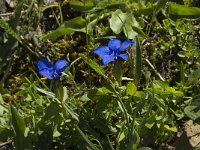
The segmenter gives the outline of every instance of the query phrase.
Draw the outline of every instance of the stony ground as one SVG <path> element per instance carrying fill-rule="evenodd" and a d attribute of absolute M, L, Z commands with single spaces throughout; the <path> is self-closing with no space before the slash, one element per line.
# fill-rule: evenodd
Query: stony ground
<path fill-rule="evenodd" d="M 191 150 L 195 149 L 196 150 L 200 150 L 200 125 L 198 124 L 193 123 L 193 122 L 194 121 L 191 120 L 187 121 L 184 125 L 183 131 L 182 131 L 178 133 L 177 138 L 174 143 L 171 147 L 168 148 L 171 150 Z"/>

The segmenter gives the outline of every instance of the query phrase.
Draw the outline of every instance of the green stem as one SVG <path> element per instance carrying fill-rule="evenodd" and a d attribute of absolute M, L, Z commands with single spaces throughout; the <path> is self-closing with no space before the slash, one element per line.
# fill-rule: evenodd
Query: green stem
<path fill-rule="evenodd" d="M 129 120 L 127 111 L 125 106 L 121 98 L 117 92 L 114 86 L 113 85 L 112 81 L 110 79 L 109 81 L 114 92 L 117 97 L 119 103 L 120 103 L 122 110 L 123 113 L 127 123 L 129 124 Z"/>

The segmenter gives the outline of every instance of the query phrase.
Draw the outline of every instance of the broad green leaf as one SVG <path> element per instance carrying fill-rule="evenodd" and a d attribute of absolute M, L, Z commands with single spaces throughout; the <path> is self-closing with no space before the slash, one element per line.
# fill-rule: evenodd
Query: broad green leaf
<path fill-rule="evenodd" d="M 101 66 L 100 66 L 95 62 L 89 58 L 82 54 L 81 53 L 81 58 L 93 69 L 100 75 L 102 75 L 105 79 L 106 77 L 105 72 Z"/>
<path fill-rule="evenodd" d="M 63 23 L 59 28 L 54 31 L 51 31 L 45 35 L 42 36 L 42 40 L 46 40 L 60 37 L 67 34 L 70 34 L 76 31 L 79 32 L 85 32 L 86 20 L 81 17 L 77 17 L 75 18 L 74 18 L 70 20 Z"/>
<path fill-rule="evenodd" d="M 127 18 L 128 17 L 126 13 L 124 13 L 119 9 L 114 12 L 112 14 L 110 21 L 110 27 L 115 34 L 119 34 L 122 30 L 122 28 L 124 25 Z"/>
<path fill-rule="evenodd" d="M 190 19 L 196 19 L 200 18 L 200 8 L 194 7 L 188 7 L 186 6 L 173 3 L 170 3 L 169 8 L 169 17 L 173 19 L 187 18 Z"/>
<path fill-rule="evenodd" d="M 137 87 L 135 86 L 136 85 L 131 82 L 130 81 L 127 85 L 126 89 L 126 93 L 132 96 L 136 93 L 137 89 Z"/>
<path fill-rule="evenodd" d="M 133 39 L 138 33 L 144 35 L 144 33 L 141 29 L 139 24 L 134 17 L 133 14 L 129 13 L 124 13 L 120 10 L 119 9 L 112 13 L 112 15 L 110 21 L 110 27 L 115 34 L 119 34 L 122 30 L 124 32 L 125 36 L 129 39 Z"/>
<path fill-rule="evenodd" d="M 126 21 L 123 27 L 123 31 L 125 35 L 127 38 L 128 39 L 133 39 L 137 34 L 138 33 L 133 30 L 133 26 L 136 26 L 136 29 L 138 25 L 139 27 L 139 25 L 135 18 L 131 15 L 126 19 Z M 139 31 L 139 28 L 138 29 Z"/>
<path fill-rule="evenodd" d="M 134 54 L 136 54 L 135 58 L 136 56 L 135 67 L 135 83 L 138 84 L 140 80 L 141 76 L 142 66 L 142 58 L 141 49 L 138 37 L 136 35 L 136 53 Z"/>
<path fill-rule="evenodd" d="M 92 1 L 81 2 L 79 1 L 72 1 L 69 3 L 72 8 L 78 11 L 88 11 L 92 9 L 92 7 L 93 9 L 95 5 L 94 4 Z"/>

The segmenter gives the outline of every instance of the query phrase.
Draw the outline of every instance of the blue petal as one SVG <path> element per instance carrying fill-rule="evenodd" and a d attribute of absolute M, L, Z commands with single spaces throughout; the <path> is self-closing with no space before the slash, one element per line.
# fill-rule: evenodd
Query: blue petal
<path fill-rule="evenodd" d="M 38 72 L 41 74 L 41 75 L 49 79 L 53 79 L 53 76 L 54 72 L 52 68 L 50 69 L 44 69 Z"/>
<path fill-rule="evenodd" d="M 39 70 L 40 71 L 44 69 L 51 68 L 53 67 L 53 64 L 47 60 L 45 59 L 41 60 L 39 60 L 37 64 L 37 66 Z"/>
<path fill-rule="evenodd" d="M 66 60 L 58 60 L 55 64 L 55 71 L 58 73 L 60 73 L 64 71 L 69 65 L 69 62 L 68 64 Z"/>
<path fill-rule="evenodd" d="M 120 48 L 121 44 L 121 41 L 117 39 L 113 39 L 109 41 L 108 46 L 108 47 L 114 51 L 116 51 Z"/>
<path fill-rule="evenodd" d="M 60 78 L 62 74 L 62 72 L 54 72 L 53 77 L 58 78 Z"/>
<path fill-rule="evenodd" d="M 111 62 L 115 60 L 115 59 L 114 55 L 104 55 L 103 58 L 103 65 L 106 65 Z"/>
<path fill-rule="evenodd" d="M 129 47 L 135 43 L 131 41 L 124 41 L 119 49 L 120 53 L 122 51 L 124 51 Z"/>
<path fill-rule="evenodd" d="M 113 52 L 106 46 L 101 46 L 99 47 L 93 51 L 93 52 L 101 57 L 103 57 L 105 55 L 109 55 Z"/>
<path fill-rule="evenodd" d="M 129 57 L 127 53 L 126 54 L 122 54 L 118 55 L 119 58 L 126 61 L 127 59 L 128 61 L 128 57 Z"/>

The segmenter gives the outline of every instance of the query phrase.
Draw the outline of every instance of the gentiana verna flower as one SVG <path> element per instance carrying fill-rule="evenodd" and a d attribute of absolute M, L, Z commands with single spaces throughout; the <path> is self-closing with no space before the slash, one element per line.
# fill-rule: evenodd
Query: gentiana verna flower
<path fill-rule="evenodd" d="M 55 64 L 54 66 L 52 63 L 45 59 L 41 59 L 43 60 L 39 60 L 37 64 L 38 70 L 39 68 L 39 73 L 43 76 L 49 79 L 58 78 L 60 78 L 62 76 L 62 72 L 67 68 L 69 67 L 71 63 L 66 61 L 67 60 L 58 60 Z"/>
<path fill-rule="evenodd" d="M 108 46 L 101 46 L 94 50 L 94 53 L 100 56 L 103 60 L 103 64 L 106 65 L 109 63 L 113 61 L 118 61 L 116 60 L 120 59 L 125 61 L 128 60 L 128 54 L 129 53 L 125 52 L 127 48 L 134 44 L 135 43 L 131 41 L 127 41 L 121 42 L 120 40 L 116 39 L 111 39 L 108 44 Z"/>

